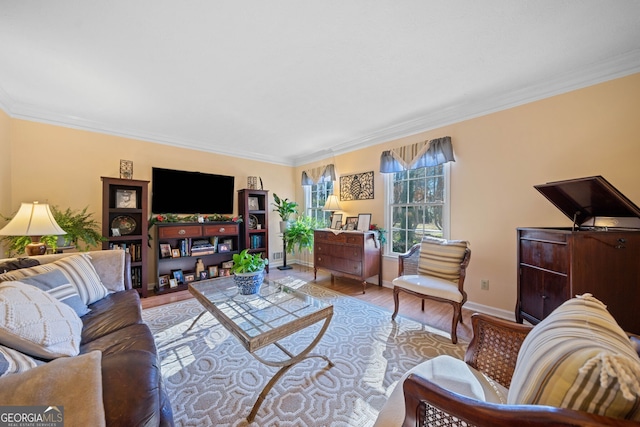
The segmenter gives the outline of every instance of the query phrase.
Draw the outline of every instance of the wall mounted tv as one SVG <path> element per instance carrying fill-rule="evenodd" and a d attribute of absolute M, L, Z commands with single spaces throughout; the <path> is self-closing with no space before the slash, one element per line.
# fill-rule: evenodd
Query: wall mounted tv
<path fill-rule="evenodd" d="M 151 204 L 152 212 L 158 214 L 163 213 L 186 214 L 232 214 L 234 206 L 234 177 L 221 175 L 159 168 L 152 167 L 152 199 Z"/>

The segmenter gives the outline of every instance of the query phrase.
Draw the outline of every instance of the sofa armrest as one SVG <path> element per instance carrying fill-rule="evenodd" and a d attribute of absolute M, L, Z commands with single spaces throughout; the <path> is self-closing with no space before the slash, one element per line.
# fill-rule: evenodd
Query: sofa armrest
<path fill-rule="evenodd" d="M 472 319 L 473 337 L 467 349 L 464 360 L 469 365 L 487 375 L 505 387 L 509 388 L 520 348 L 524 339 L 532 327 L 501 319 L 484 314 L 474 313 Z"/>
<path fill-rule="evenodd" d="M 411 374 L 403 383 L 403 389 L 405 401 L 405 416 L 403 427 L 413 427 L 419 425 L 434 425 L 435 420 L 439 420 L 439 425 L 461 425 L 454 419 L 463 420 L 478 427 L 527 426 L 543 426 L 556 425 L 592 427 L 601 426 L 638 426 L 636 422 L 601 416 L 584 412 L 539 405 L 511 405 L 487 403 L 460 395 L 449 391 L 415 374 Z M 445 421 L 452 420 L 450 424 Z"/>

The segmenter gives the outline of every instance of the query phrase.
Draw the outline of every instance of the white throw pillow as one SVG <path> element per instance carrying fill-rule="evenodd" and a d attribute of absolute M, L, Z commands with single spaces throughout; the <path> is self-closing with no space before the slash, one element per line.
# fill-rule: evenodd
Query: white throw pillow
<path fill-rule="evenodd" d="M 0 343 L 29 355 L 46 359 L 51 359 L 63 356 L 74 356 L 78 354 L 81 339 L 82 321 L 72 308 L 65 304 L 60 302 L 46 292 L 35 287 L 9 281 L 0 284 Z"/>

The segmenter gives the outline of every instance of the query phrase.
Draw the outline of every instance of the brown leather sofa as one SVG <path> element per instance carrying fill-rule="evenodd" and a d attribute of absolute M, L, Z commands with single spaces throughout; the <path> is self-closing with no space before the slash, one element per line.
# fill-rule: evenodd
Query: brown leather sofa
<path fill-rule="evenodd" d="M 153 335 L 142 319 L 140 301 L 137 290 L 131 288 L 130 257 L 122 251 L 95 251 L 90 253 L 91 261 L 104 284 L 112 293 L 88 306 L 91 311 L 80 318 L 83 323 L 80 355 L 97 350 L 101 352 L 102 388 L 106 426 L 173 426 L 173 415 L 169 399 L 164 389 L 162 376 Z M 40 264 L 48 263 L 73 254 L 40 255 L 37 259 Z"/>

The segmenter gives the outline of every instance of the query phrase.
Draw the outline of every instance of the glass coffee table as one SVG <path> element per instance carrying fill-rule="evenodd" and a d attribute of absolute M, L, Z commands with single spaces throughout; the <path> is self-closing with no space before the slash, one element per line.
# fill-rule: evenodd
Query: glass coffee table
<path fill-rule="evenodd" d="M 279 379 L 293 366 L 303 360 L 314 357 L 324 358 L 329 367 L 335 366 L 326 356 L 311 352 L 326 332 L 333 314 L 333 306 L 288 286 L 289 278 L 278 281 L 265 280 L 259 293 L 254 295 L 240 295 L 232 277 L 223 277 L 189 283 L 189 291 L 229 332 L 235 336 L 250 354 L 263 364 L 280 368 L 261 391 L 247 419 L 252 422 L 266 396 Z M 323 322 L 316 335 L 310 339 L 310 343 L 303 349 L 294 352 L 279 342 L 319 322 Z M 262 352 L 256 355 L 256 351 L 270 345 L 275 346 L 279 351 Z M 190 328 L 198 321 L 205 311 L 196 318 Z"/>

